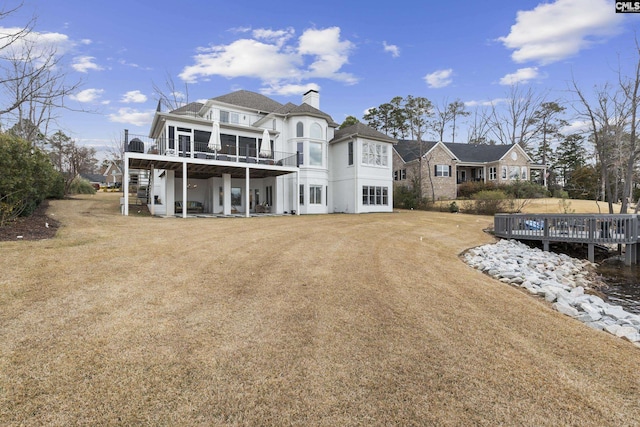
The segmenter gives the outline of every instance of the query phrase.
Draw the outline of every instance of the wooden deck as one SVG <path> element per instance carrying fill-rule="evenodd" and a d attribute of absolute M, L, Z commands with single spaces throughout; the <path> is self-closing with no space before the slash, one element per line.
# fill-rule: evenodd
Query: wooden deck
<path fill-rule="evenodd" d="M 494 225 L 495 235 L 502 238 L 521 240 L 535 240 L 542 241 L 544 249 L 548 251 L 550 242 L 584 243 L 588 245 L 588 257 L 590 261 L 594 262 L 594 245 L 603 245 L 618 244 L 625 245 L 625 265 L 638 264 L 638 253 L 637 246 L 640 241 L 640 235 L 638 215 L 632 214 L 495 214 L 494 219 Z"/>

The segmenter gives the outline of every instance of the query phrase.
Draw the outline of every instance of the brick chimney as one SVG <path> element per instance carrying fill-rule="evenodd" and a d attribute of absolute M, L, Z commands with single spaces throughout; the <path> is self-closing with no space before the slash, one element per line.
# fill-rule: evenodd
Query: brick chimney
<path fill-rule="evenodd" d="M 317 109 L 320 109 L 319 102 L 320 100 L 318 91 L 311 89 L 310 89 L 303 95 L 302 102 L 307 104 Z"/>

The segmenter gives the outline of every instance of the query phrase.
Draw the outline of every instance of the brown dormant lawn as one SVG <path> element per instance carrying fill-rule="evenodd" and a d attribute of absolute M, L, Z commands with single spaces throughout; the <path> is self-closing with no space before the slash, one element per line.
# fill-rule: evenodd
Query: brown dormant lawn
<path fill-rule="evenodd" d="M 491 218 L 430 212 L 218 219 L 153 218 L 132 212 L 130 217 L 119 216 L 118 194 L 100 194 L 50 203 L 49 214 L 63 223 L 56 237 L 51 240 L 0 242 L 0 425 L 292 425 L 319 426 L 386 425 L 638 425 L 640 421 L 640 348 L 557 313 L 545 303 L 466 266 L 457 256 L 469 247 L 494 241 L 481 230 L 491 224 Z"/>

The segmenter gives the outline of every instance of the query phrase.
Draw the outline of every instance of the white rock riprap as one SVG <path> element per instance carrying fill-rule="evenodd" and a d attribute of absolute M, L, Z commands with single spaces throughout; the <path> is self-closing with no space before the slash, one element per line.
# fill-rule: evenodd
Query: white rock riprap
<path fill-rule="evenodd" d="M 584 293 L 585 288 L 590 288 L 590 269 L 595 265 L 587 261 L 570 257 L 566 255 L 543 251 L 512 240 L 501 240 L 494 244 L 488 244 L 468 250 L 463 256 L 464 261 L 469 265 L 488 274 L 502 282 L 525 288 L 530 293 L 544 298 L 558 311 L 581 321 L 590 327 L 607 332 L 640 345 L 640 316 L 626 311 L 622 307 L 608 303 L 598 296 Z"/>

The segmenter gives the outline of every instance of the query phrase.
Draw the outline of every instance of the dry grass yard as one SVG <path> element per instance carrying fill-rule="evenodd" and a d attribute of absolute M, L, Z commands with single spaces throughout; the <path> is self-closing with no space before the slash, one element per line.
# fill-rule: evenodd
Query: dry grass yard
<path fill-rule="evenodd" d="M 51 202 L 49 213 L 63 223 L 56 237 L 51 240 L 0 242 L 0 426 L 101 425 L 329 426 L 408 425 L 640 426 L 640 349 L 627 342 L 591 329 L 552 310 L 547 304 L 463 265 L 457 256 L 467 248 L 493 241 L 482 229 L 493 223 L 491 218 L 430 212 L 223 219 L 174 219 L 119 215 L 118 194 L 101 194 Z"/>

